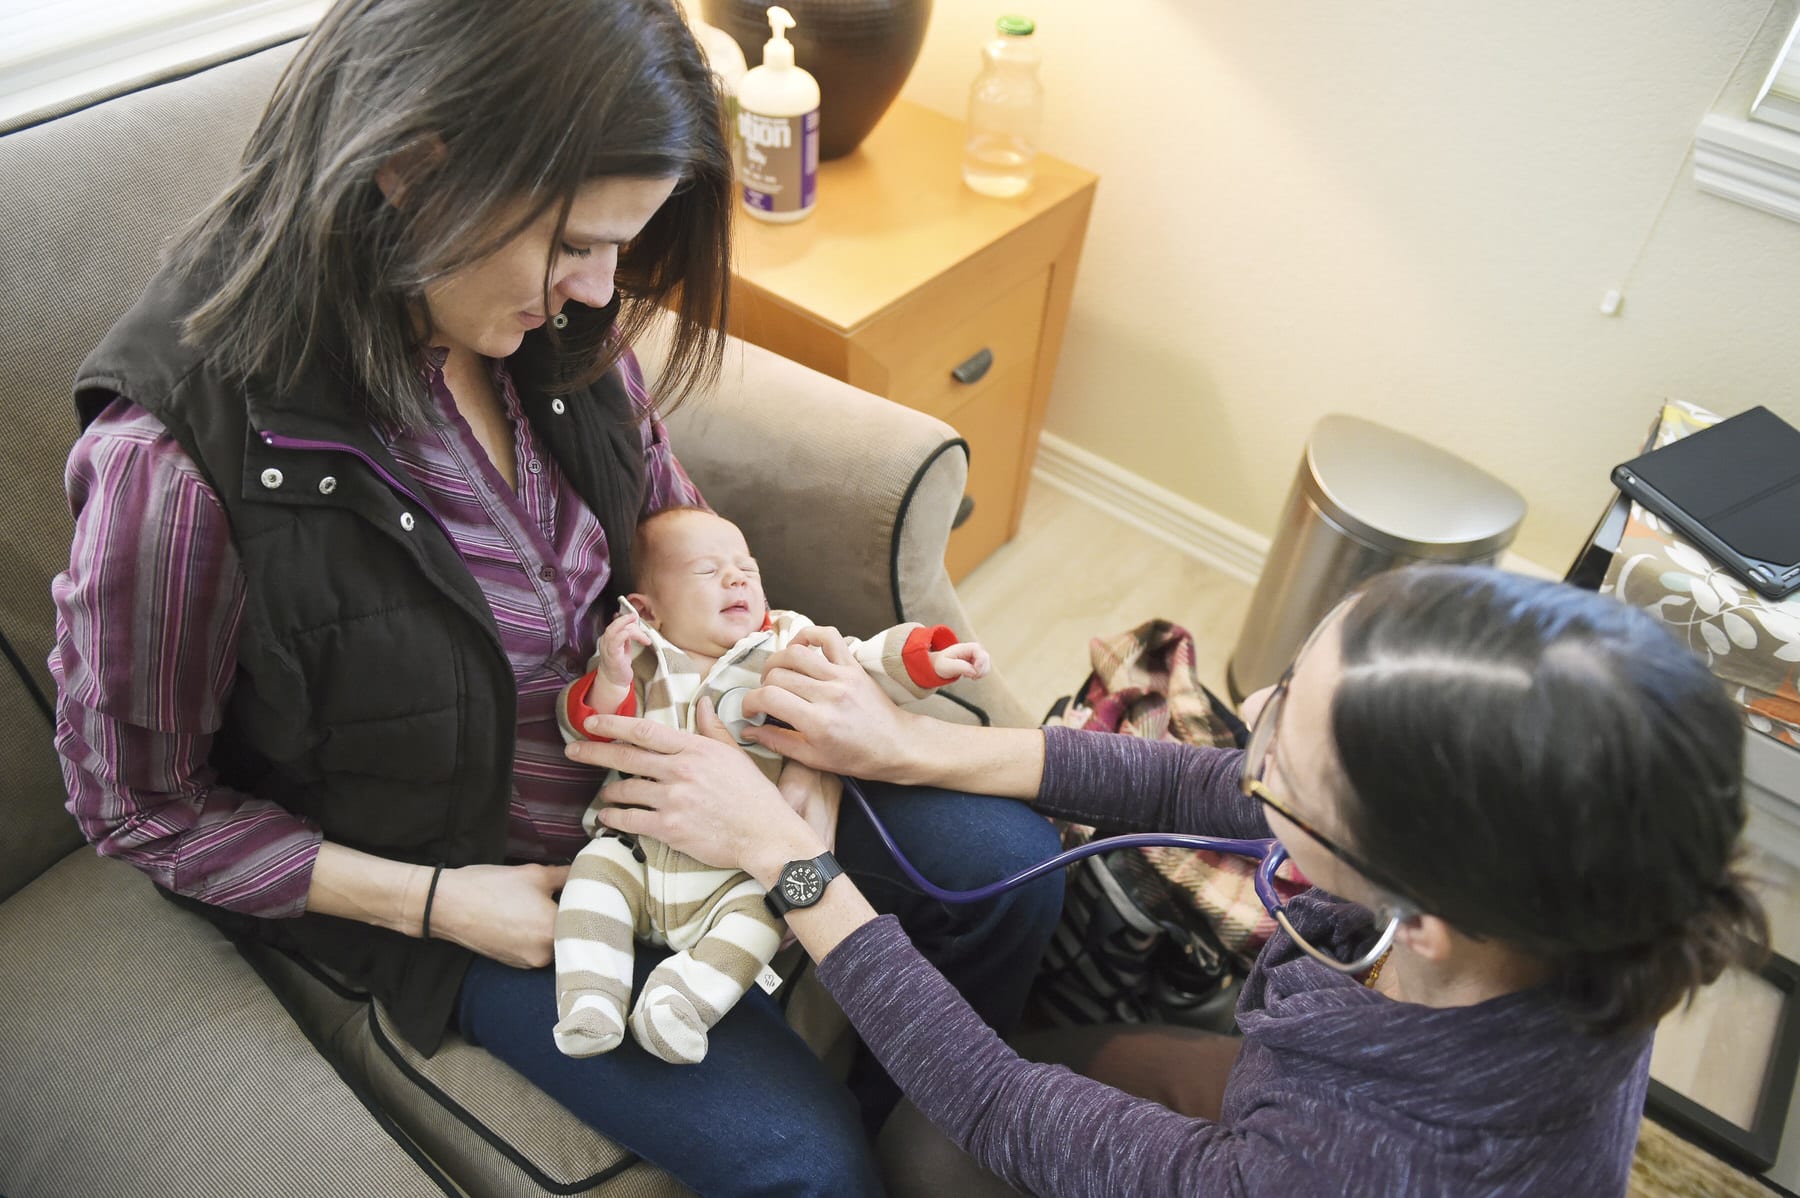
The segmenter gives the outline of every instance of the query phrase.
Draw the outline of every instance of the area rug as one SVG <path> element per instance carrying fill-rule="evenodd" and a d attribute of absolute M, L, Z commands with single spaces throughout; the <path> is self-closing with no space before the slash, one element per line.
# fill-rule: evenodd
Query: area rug
<path fill-rule="evenodd" d="M 1754 1178 L 1696 1147 L 1648 1118 L 1642 1121 L 1631 1172 L 1629 1198 L 1770 1198 L 1771 1192 Z"/>

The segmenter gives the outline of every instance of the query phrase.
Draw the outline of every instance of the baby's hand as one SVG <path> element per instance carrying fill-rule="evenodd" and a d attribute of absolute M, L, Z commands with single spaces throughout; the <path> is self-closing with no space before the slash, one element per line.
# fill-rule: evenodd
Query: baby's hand
<path fill-rule="evenodd" d="M 635 612 L 623 612 L 611 622 L 602 635 L 598 656 L 597 675 L 604 681 L 615 687 L 630 687 L 633 681 L 632 660 L 635 655 L 633 644 L 648 646 L 652 643 L 650 635 Z"/>
<path fill-rule="evenodd" d="M 954 679 L 981 679 L 989 673 L 991 665 L 989 654 L 979 643 L 964 642 L 930 653 L 930 659 L 933 667 L 939 677 Z"/>

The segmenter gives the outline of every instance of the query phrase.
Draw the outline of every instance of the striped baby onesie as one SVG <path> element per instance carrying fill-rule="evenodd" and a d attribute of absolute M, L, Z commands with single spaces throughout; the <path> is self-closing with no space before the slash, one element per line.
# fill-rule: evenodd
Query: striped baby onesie
<path fill-rule="evenodd" d="M 705 1057 L 708 1031 L 744 994 L 779 948 L 783 924 L 764 906 L 762 887 L 741 871 L 715 869 L 647 837 L 623 838 L 598 823 L 598 797 L 584 815 L 583 826 L 592 838 L 573 860 L 554 925 L 558 1021 L 553 1033 L 559 1049 L 574 1057 L 607 1052 L 621 1043 L 627 1026 L 641 1047 L 670 1063 L 697 1063 Z M 763 629 L 742 639 L 704 673 L 691 656 L 645 624 L 653 644 L 639 647 L 633 662 L 634 687 L 621 711 L 693 732 L 697 702 L 739 688 L 758 688 L 767 659 L 812 623 L 795 612 L 771 611 Z M 957 642 L 950 629 L 903 623 L 866 640 L 845 639 L 856 659 L 896 702 L 913 701 L 946 682 L 930 665 L 929 654 Z M 651 973 L 628 1017 L 635 938 L 676 950 Z M 584 739 L 572 715 L 583 706 L 598 661 L 592 661 L 589 673 L 566 688 L 557 709 L 564 739 Z M 772 781 L 780 774 L 784 759 L 762 745 L 743 746 Z"/>

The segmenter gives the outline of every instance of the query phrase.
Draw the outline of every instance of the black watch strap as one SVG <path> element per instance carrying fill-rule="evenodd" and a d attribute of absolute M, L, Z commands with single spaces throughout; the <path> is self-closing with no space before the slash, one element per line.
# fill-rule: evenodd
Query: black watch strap
<path fill-rule="evenodd" d="M 832 853 L 826 852 L 812 859 L 793 861 L 784 866 L 775 886 L 765 894 L 764 901 L 769 910 L 778 918 L 784 918 L 791 910 L 812 906 L 820 900 L 827 884 L 845 872 Z"/>

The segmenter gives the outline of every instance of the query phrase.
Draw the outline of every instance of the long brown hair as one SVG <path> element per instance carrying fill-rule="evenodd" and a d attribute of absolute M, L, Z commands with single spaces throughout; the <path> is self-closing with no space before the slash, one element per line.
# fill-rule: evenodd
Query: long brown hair
<path fill-rule="evenodd" d="M 664 384 L 674 401 L 714 376 L 720 363 L 728 292 L 731 167 L 714 80 L 672 0 L 338 0 L 287 67 L 245 151 L 239 176 L 175 248 L 175 261 L 217 280 L 209 296 L 188 316 L 184 333 L 231 373 L 272 376 L 285 388 L 319 358 L 353 382 L 372 415 L 415 428 L 433 418 L 418 373 L 428 329 L 420 324 L 425 286 L 494 252 L 548 210 L 557 211 L 552 260 L 576 191 L 590 181 L 610 177 L 679 177 L 675 193 L 619 256 L 617 336 L 553 338 L 567 383 L 590 382 L 604 373 L 663 305 L 675 309 L 677 328 Z M 378 169 L 405 162 L 405 210 L 388 203 L 375 183 Z"/>

